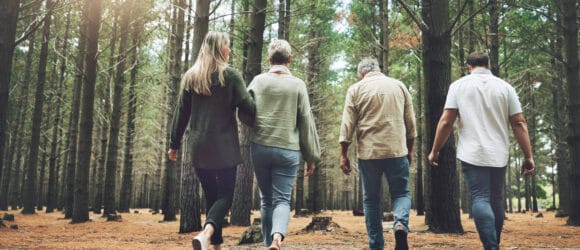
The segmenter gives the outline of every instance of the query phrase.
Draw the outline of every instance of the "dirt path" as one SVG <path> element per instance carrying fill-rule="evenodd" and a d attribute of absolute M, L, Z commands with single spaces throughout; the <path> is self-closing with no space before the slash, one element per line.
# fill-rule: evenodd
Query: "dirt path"
<path fill-rule="evenodd" d="M 178 234 L 179 222 L 158 223 L 162 215 L 152 215 L 145 209 L 138 209 L 139 213 L 121 214 L 124 222 L 107 222 L 98 215 L 91 214 L 92 222 L 71 225 L 68 220 L 60 219 L 64 216 L 60 212 L 48 214 L 41 212 L 34 215 L 25 215 L 11 211 L 0 211 L 2 215 L 6 212 L 15 213 L 15 222 L 5 222 L 6 225 L 18 224 L 19 229 L 15 230 L 5 227 L 0 229 L 0 249 L 191 249 L 191 237 L 196 233 Z M 580 249 L 580 227 L 565 226 L 565 218 L 555 218 L 552 212 L 543 212 L 544 218 L 537 218 L 530 214 L 509 214 L 502 237 L 501 249 L 534 249 L 543 248 L 556 249 L 560 248 Z M 336 232 L 328 233 L 302 233 L 301 230 L 310 222 L 312 218 L 291 218 L 288 234 L 282 249 L 368 249 L 363 217 L 353 217 L 349 211 L 327 211 L 321 216 L 331 216 L 342 228 Z M 415 216 L 413 212 L 410 223 L 409 245 L 413 249 L 482 249 L 472 220 L 463 215 L 462 222 L 466 234 L 461 235 L 435 234 L 427 232 L 423 216 Z M 223 246 L 227 249 L 264 249 L 261 244 L 237 246 L 237 242 L 245 227 L 230 226 L 224 229 L 225 242 Z M 394 245 L 394 238 L 390 232 L 385 232 L 386 249 L 392 249 Z M 254 211 L 253 217 L 259 216 L 259 212 Z M 390 223 L 385 223 L 385 228 L 390 229 Z"/>

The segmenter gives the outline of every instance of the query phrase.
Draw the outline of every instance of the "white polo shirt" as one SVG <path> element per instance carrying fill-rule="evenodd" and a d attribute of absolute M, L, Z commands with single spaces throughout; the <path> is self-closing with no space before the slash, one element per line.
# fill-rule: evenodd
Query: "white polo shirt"
<path fill-rule="evenodd" d="M 472 71 L 470 75 L 461 78 L 450 85 L 444 109 L 457 109 L 459 114 L 457 122 L 459 138 L 458 143 L 457 158 L 472 165 L 491 167 L 503 167 L 507 165 L 509 153 L 509 132 L 510 128 L 509 117 L 522 112 L 522 108 L 515 89 L 508 83 L 492 74 L 490 70 L 479 68 Z"/>

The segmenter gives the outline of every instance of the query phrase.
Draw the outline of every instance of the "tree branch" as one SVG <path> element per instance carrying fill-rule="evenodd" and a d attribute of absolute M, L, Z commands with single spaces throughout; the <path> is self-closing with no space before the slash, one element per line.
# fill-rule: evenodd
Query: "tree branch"
<path fill-rule="evenodd" d="M 450 26 L 449 30 L 453 30 L 454 27 L 457 23 L 465 10 L 467 3 L 474 0 L 466 0 L 460 10 L 457 14 L 452 23 Z M 489 4 L 489 1 L 488 2 Z"/>
<path fill-rule="evenodd" d="M 428 25 L 419 17 L 418 17 L 410 7 L 410 6 L 406 4 L 403 0 L 396 0 L 405 10 L 410 16 L 412 20 L 416 23 L 423 32 L 429 32 L 430 29 Z"/>
<path fill-rule="evenodd" d="M 15 47 L 22 42 L 27 39 L 31 34 L 35 32 L 46 19 L 49 15 L 47 15 L 45 14 L 41 19 L 37 19 L 28 25 L 27 27 L 21 36 L 16 40 L 14 45 Z"/>
<path fill-rule="evenodd" d="M 466 24 L 470 21 L 477 15 L 484 10 L 489 6 L 490 2 L 488 1 L 485 5 L 473 13 L 463 22 L 453 31 L 452 30 L 451 35 L 454 36 L 458 31 L 459 30 Z"/>

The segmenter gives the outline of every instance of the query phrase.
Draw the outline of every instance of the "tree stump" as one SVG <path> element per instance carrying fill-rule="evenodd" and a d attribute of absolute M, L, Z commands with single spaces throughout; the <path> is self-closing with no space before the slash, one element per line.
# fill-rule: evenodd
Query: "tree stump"
<path fill-rule="evenodd" d="M 543 218 L 543 214 L 541 212 L 539 213 L 534 217 L 539 218 Z"/>
<path fill-rule="evenodd" d="M 318 231 L 332 232 L 336 230 L 336 229 L 341 227 L 336 223 L 332 221 L 332 217 L 313 217 L 311 222 L 304 230 L 309 232 Z"/>
<path fill-rule="evenodd" d="M 11 214 L 5 213 L 3 216 L 2 220 L 9 221 L 14 221 L 14 214 Z"/>
<path fill-rule="evenodd" d="M 252 225 L 247 229 L 245 230 L 240 239 L 238 245 L 247 244 L 259 243 L 263 241 L 263 239 L 262 230 L 260 225 Z"/>
<path fill-rule="evenodd" d="M 11 227 L 10 228 L 14 230 L 18 230 L 18 225 L 14 224 L 9 226 Z"/>
<path fill-rule="evenodd" d="M 3 220 L 0 219 L 0 227 L 7 227 L 5 226 L 7 225 L 3 224 Z"/>

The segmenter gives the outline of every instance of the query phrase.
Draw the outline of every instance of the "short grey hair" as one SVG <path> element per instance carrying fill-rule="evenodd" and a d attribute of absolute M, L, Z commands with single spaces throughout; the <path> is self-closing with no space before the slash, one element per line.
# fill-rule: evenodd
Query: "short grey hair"
<path fill-rule="evenodd" d="M 359 64 L 358 65 L 358 69 L 357 67 L 358 74 L 363 75 L 369 72 L 377 71 L 381 71 L 380 70 L 379 64 L 377 59 L 370 57 L 366 57 L 368 58 L 363 58 Z"/>
<path fill-rule="evenodd" d="M 291 46 L 286 40 L 278 39 L 276 40 L 271 41 L 268 47 L 268 52 L 269 58 L 273 65 L 274 64 L 284 64 L 288 62 L 291 56 Z"/>

